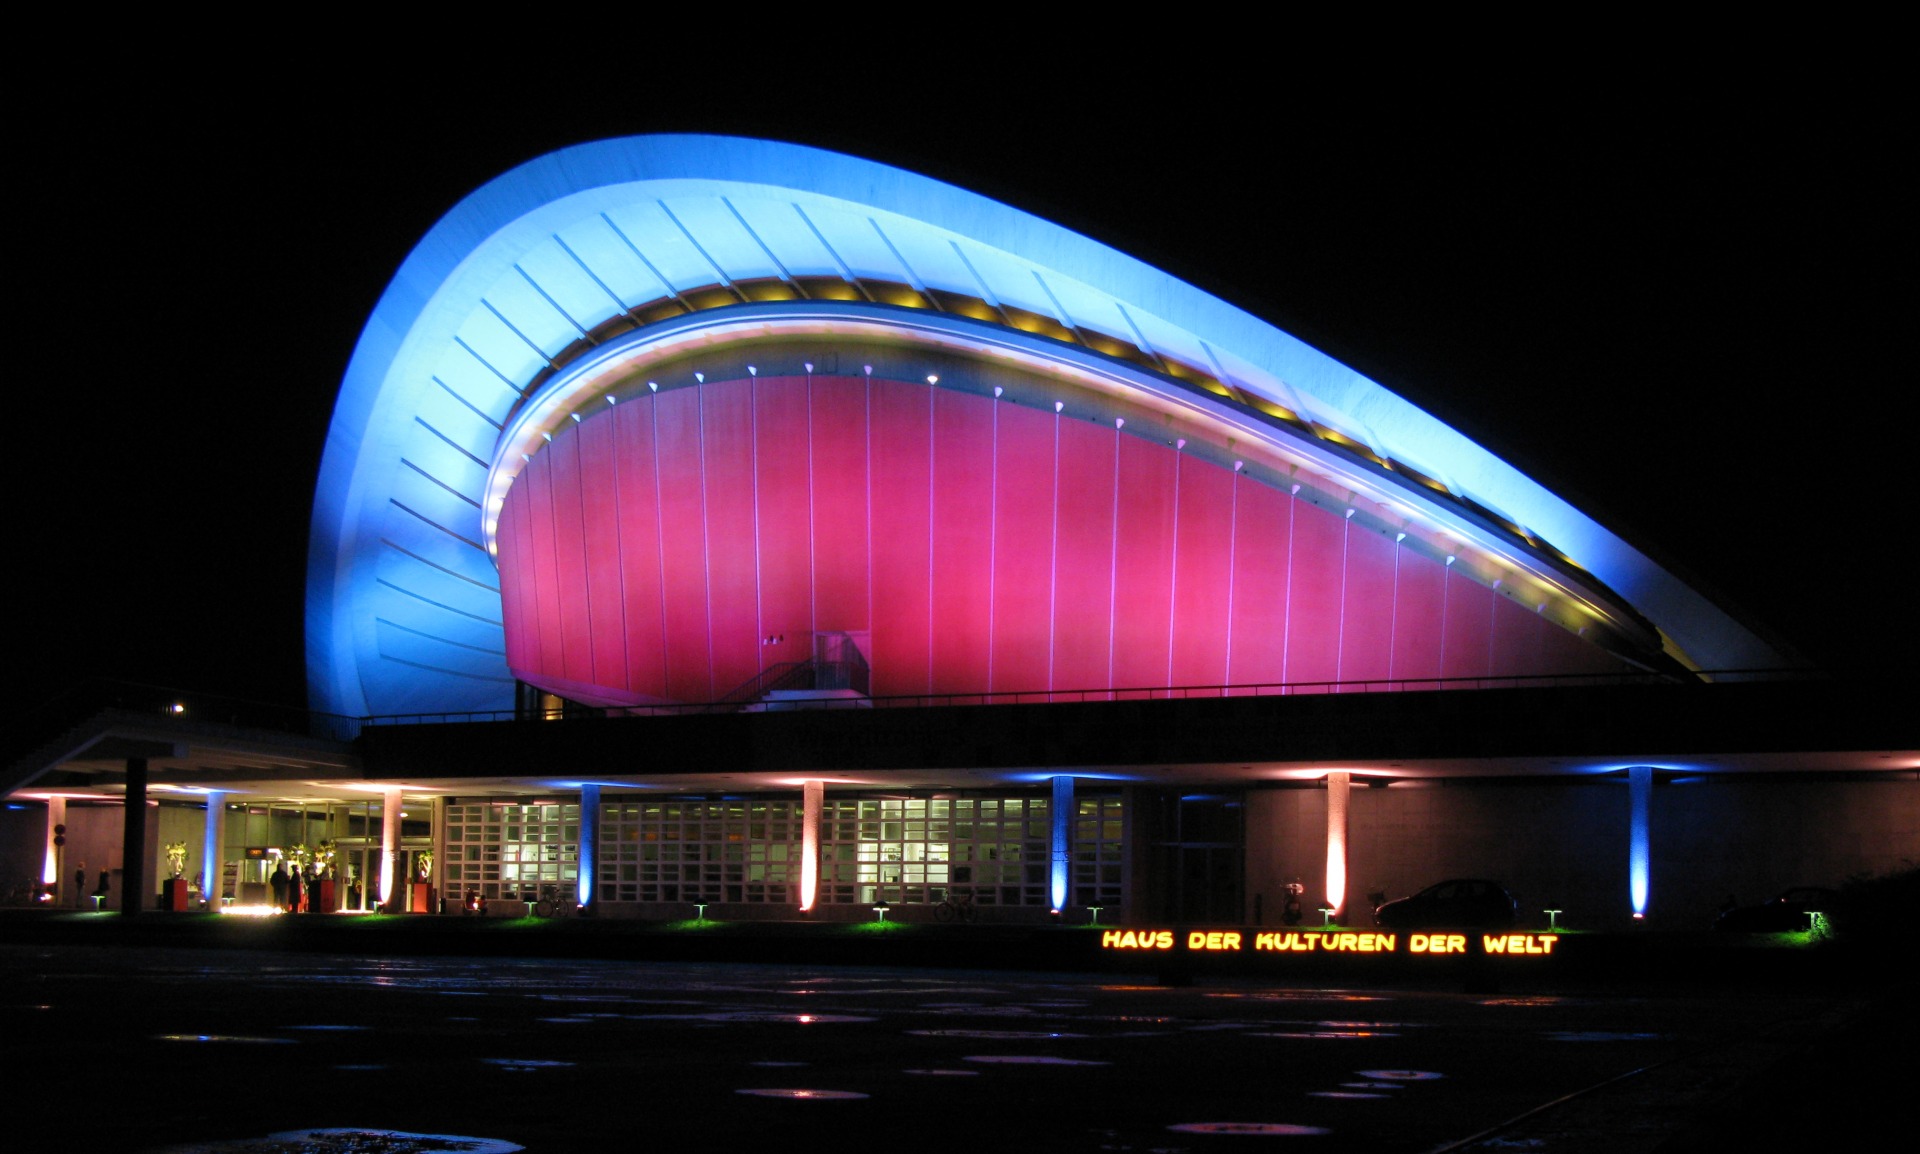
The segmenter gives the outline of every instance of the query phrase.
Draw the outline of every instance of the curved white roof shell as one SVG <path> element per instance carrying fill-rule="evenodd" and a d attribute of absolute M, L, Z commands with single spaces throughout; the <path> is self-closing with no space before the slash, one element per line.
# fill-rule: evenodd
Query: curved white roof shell
<path fill-rule="evenodd" d="M 312 524 L 307 621 L 310 695 L 315 708 L 351 715 L 504 708 L 510 701 L 497 574 L 486 550 L 482 509 L 498 444 L 541 374 L 597 326 L 648 303 L 714 285 L 816 278 L 897 283 L 1022 310 L 1199 370 L 1420 472 L 1551 544 L 1654 623 L 1683 658 L 1706 670 L 1773 667 L 1782 657 L 1723 611 L 1608 530 L 1494 455 L 1377 383 L 1242 310 L 1093 240 L 970 192 L 884 165 L 792 144 L 709 136 L 647 136 L 579 145 L 530 161 L 483 186 L 450 211 L 409 255 L 369 318 L 345 375 L 323 457 Z"/>

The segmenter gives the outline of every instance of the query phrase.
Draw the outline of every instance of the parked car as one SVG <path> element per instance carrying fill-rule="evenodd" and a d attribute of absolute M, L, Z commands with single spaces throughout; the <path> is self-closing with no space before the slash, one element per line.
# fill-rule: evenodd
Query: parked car
<path fill-rule="evenodd" d="M 1728 932 L 1790 932 L 1810 929 L 1809 913 L 1818 912 L 1831 919 L 1840 914 L 1841 898 L 1837 891 L 1821 887 L 1802 886 L 1790 888 L 1762 904 L 1729 909 L 1720 914 L 1714 925 L 1714 930 Z"/>
<path fill-rule="evenodd" d="M 1428 887 L 1409 897 L 1381 904 L 1374 910 L 1376 922 L 1382 927 L 1407 930 L 1441 928 L 1501 928 L 1513 925 L 1517 918 L 1517 902 L 1501 883 L 1484 879 L 1452 879 Z"/>

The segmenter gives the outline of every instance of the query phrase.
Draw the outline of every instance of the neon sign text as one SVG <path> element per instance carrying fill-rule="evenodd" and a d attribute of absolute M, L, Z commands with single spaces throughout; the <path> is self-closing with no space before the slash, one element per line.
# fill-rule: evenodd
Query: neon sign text
<path fill-rule="evenodd" d="M 1143 949 L 1168 950 L 1174 946 L 1174 934 L 1168 930 L 1109 930 L 1102 933 L 1101 943 L 1102 949 Z"/>
<path fill-rule="evenodd" d="M 1366 953 L 1395 953 L 1398 935 L 1390 934 L 1341 932 L 1331 933 L 1271 932 L 1255 934 L 1254 947 L 1256 951 L 1298 952 L 1323 951 L 1342 951 Z"/>
<path fill-rule="evenodd" d="M 1142 950 L 1216 954 L 1280 954 L 1345 953 L 1374 955 L 1467 956 L 1475 943 L 1467 933 L 1413 933 L 1361 932 L 1339 930 L 1313 931 L 1111 929 L 1101 932 L 1100 945 L 1103 950 L 1130 951 Z M 1560 935 L 1552 933 L 1479 934 L 1477 954 L 1544 957 L 1553 954 Z"/>
<path fill-rule="evenodd" d="M 1518 933 L 1503 935 L 1482 935 L 1482 945 L 1487 954 L 1531 954 L 1544 955 L 1551 954 L 1559 938 L 1555 934 L 1527 934 Z"/>

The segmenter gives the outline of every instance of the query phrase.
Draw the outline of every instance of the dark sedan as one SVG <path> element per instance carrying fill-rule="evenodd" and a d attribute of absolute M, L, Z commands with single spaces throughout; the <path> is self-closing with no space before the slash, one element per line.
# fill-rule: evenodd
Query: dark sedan
<path fill-rule="evenodd" d="M 1817 912 L 1832 920 L 1839 912 L 1840 896 L 1835 890 L 1819 887 L 1794 887 L 1759 905 L 1729 909 L 1719 916 L 1714 927 L 1717 931 L 1754 933 L 1803 931 L 1812 928 L 1811 915 Z"/>
<path fill-rule="evenodd" d="M 1517 902 L 1501 883 L 1483 879 L 1451 879 L 1426 888 L 1410 897 L 1384 903 L 1374 910 L 1377 923 L 1385 928 L 1410 930 L 1440 928 L 1500 928 L 1512 926 L 1517 919 Z"/>

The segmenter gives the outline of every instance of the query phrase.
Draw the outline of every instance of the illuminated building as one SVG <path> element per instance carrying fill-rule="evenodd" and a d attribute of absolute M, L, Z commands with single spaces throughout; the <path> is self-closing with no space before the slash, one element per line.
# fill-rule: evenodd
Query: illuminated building
<path fill-rule="evenodd" d="M 790 145 L 706 137 L 646 137 L 576 147 L 526 164 L 467 197 L 422 240 L 379 301 L 343 380 L 313 512 L 307 657 L 314 708 L 367 724 L 352 774 L 314 774 L 314 798 L 372 789 L 389 832 L 405 797 L 431 809 L 432 875 L 442 891 L 524 896 L 554 882 L 604 912 L 656 916 L 700 901 L 737 916 L 836 915 L 962 898 L 1012 919 L 1092 906 L 1194 920 L 1272 921 L 1296 877 L 1308 903 L 1344 909 L 1376 883 L 1402 892 L 1451 873 L 1502 874 L 1572 907 L 1619 909 L 1630 856 L 1632 906 L 1648 905 L 1652 783 L 1712 772 L 1703 754 L 1636 733 L 1625 750 L 1460 744 L 1438 717 L 1488 719 L 1549 700 L 1603 715 L 1621 681 L 1780 666 L 1768 643 L 1626 541 L 1419 408 L 1254 317 L 1109 248 L 996 202 L 886 166 Z M 1360 787 L 1541 778 L 1529 808 L 1489 785 L 1449 793 Z M 1764 753 L 1794 771 L 1859 768 L 1797 738 Z M 1191 736 L 1114 749 L 1115 730 L 1218 727 L 1222 750 Z M 1568 821 L 1615 852 L 1608 866 L 1562 864 Z M 555 719 L 553 726 L 425 725 L 473 714 Z M 180 772 L 175 785 L 268 795 L 233 777 Z M 1394 754 L 1379 730 L 1405 724 L 1409 748 Z M 1335 739 L 1303 743 L 1295 729 L 1311 718 Z"/>

